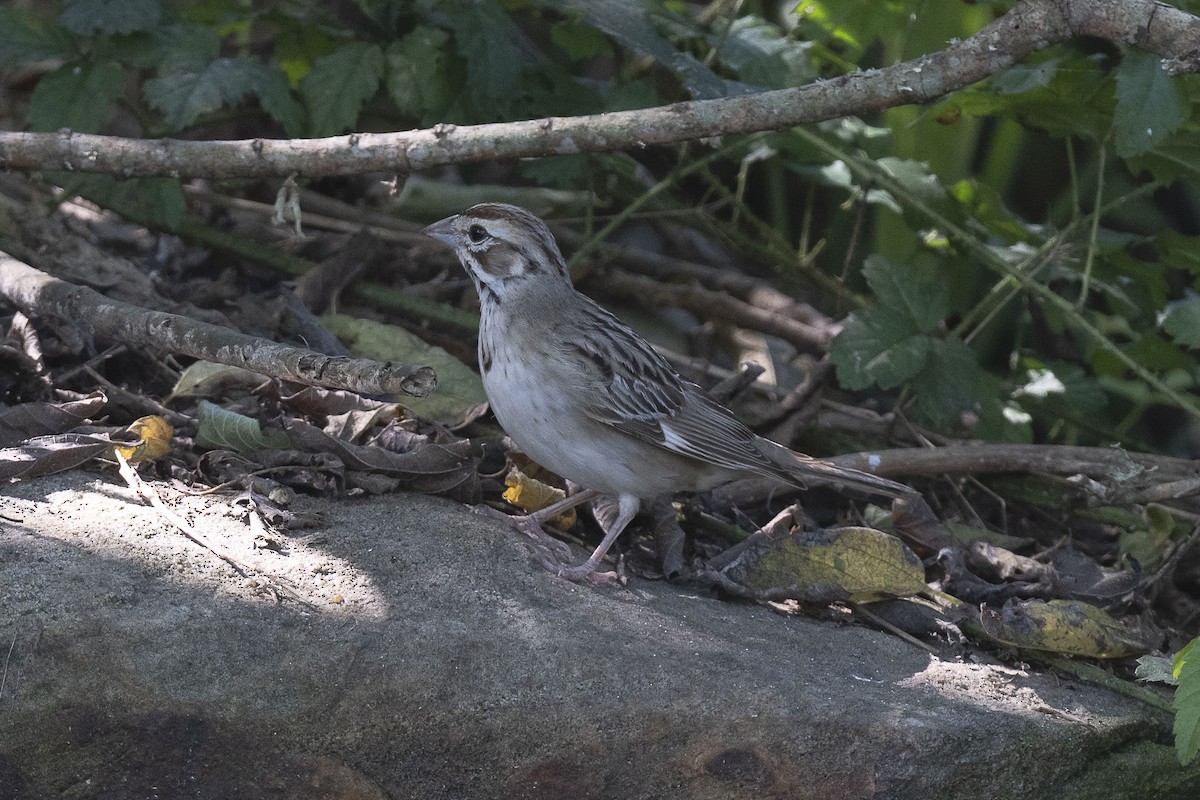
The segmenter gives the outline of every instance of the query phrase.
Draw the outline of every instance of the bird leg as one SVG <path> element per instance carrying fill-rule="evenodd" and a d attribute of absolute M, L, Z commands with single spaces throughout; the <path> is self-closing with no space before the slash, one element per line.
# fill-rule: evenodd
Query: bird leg
<path fill-rule="evenodd" d="M 605 534 L 604 538 L 586 561 L 578 566 L 567 566 L 561 563 L 549 564 L 544 561 L 542 565 L 559 576 L 575 582 L 585 581 L 603 583 L 616 578 L 616 573 L 610 572 L 598 573 L 597 569 L 608 550 L 638 512 L 640 505 L 640 499 L 631 495 L 621 495 L 618 500 L 619 515 Z"/>

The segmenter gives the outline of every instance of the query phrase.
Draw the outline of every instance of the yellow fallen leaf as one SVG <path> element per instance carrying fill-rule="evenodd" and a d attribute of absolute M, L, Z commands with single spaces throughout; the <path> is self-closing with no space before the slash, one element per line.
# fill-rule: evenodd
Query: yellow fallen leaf
<path fill-rule="evenodd" d="M 170 452 L 173 427 L 160 415 L 143 416 L 130 425 L 127 430 L 139 438 L 138 442 L 131 444 L 119 444 L 114 447 L 127 461 L 134 462 L 146 460 L 154 460 L 163 456 Z"/>
<path fill-rule="evenodd" d="M 541 510 L 565 498 L 566 494 L 564 490 L 541 482 L 529 477 L 518 469 L 512 468 L 505 479 L 506 490 L 503 495 L 503 499 L 529 513 Z M 573 508 L 552 519 L 551 524 L 564 530 L 568 529 L 574 525 L 577 519 L 575 510 Z"/>

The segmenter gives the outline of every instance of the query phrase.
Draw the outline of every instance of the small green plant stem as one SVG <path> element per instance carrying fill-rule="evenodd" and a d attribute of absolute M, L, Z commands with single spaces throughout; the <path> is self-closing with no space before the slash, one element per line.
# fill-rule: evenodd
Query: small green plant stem
<path fill-rule="evenodd" d="M 1029 274 L 1009 264 L 957 225 L 919 198 L 905 191 L 901 185 L 882 170 L 844 151 L 808 130 L 796 128 L 795 133 L 832 158 L 840 159 L 863 180 L 870 180 L 927 218 L 950 237 L 977 256 L 982 263 L 1017 283 L 1040 301 L 1057 309 L 1100 348 L 1108 352 L 1141 380 L 1154 388 L 1192 416 L 1200 418 L 1200 408 L 1195 401 L 1169 386 L 1112 342 L 1080 313 L 1073 302 L 1061 296 Z M 1121 201 L 1129 200 L 1132 194 L 1124 196 Z"/>
<path fill-rule="evenodd" d="M 1097 246 L 1099 225 L 1102 213 L 1106 153 L 1106 149 L 1102 143 L 1099 147 L 1096 183 L 1096 195 L 1094 203 L 1094 210 L 1091 216 L 1091 225 L 1088 246 L 1084 268 L 1081 277 L 1080 294 L 1076 304 L 1077 309 L 1083 309 L 1088 295 L 1091 277 Z"/>

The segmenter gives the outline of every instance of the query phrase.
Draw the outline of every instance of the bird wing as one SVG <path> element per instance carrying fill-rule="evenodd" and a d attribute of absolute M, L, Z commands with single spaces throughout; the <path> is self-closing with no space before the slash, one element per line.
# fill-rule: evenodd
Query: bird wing
<path fill-rule="evenodd" d="M 646 341 L 602 308 L 589 302 L 573 327 L 574 335 L 564 341 L 564 346 L 572 348 L 583 367 L 579 399 L 585 414 L 636 438 L 674 452 L 730 469 L 778 476 L 779 468 L 757 445 L 758 438 L 728 410 L 709 397 L 699 387 L 683 379 Z"/>
<path fill-rule="evenodd" d="M 582 410 L 594 419 L 645 442 L 719 467 L 774 477 L 804 487 L 810 482 L 855 487 L 867 492 L 898 497 L 912 493 L 908 487 L 881 477 L 847 468 L 799 453 L 755 434 L 726 409 L 696 385 L 684 380 L 646 341 L 598 305 L 589 301 L 563 345 L 574 350 L 573 359 L 582 368 L 575 381 Z"/>

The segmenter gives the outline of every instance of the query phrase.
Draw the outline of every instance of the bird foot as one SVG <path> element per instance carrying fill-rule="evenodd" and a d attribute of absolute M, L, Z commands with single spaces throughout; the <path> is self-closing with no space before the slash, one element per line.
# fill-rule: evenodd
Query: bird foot
<path fill-rule="evenodd" d="M 616 571 L 600 571 L 588 561 L 578 565 L 573 564 L 573 554 L 569 545 L 545 532 L 534 515 L 510 515 L 489 506 L 475 506 L 477 512 L 501 518 L 532 539 L 533 558 L 542 567 L 553 574 L 576 583 L 599 584 L 619 583 L 624 586 L 628 580 L 620 568 Z"/>
<path fill-rule="evenodd" d="M 535 547 L 550 554 L 556 555 L 558 559 L 563 560 L 570 559 L 572 554 L 570 547 L 564 542 L 546 533 L 541 527 L 538 521 L 530 515 L 509 517 L 509 521 L 514 527 L 534 540 Z"/>
<path fill-rule="evenodd" d="M 601 572 L 586 563 L 576 566 L 568 566 L 560 564 L 556 567 L 544 564 L 547 568 L 558 576 L 577 583 L 589 583 L 598 585 L 616 583 L 624 586 L 627 582 L 627 578 L 616 571 L 609 571 Z"/>

